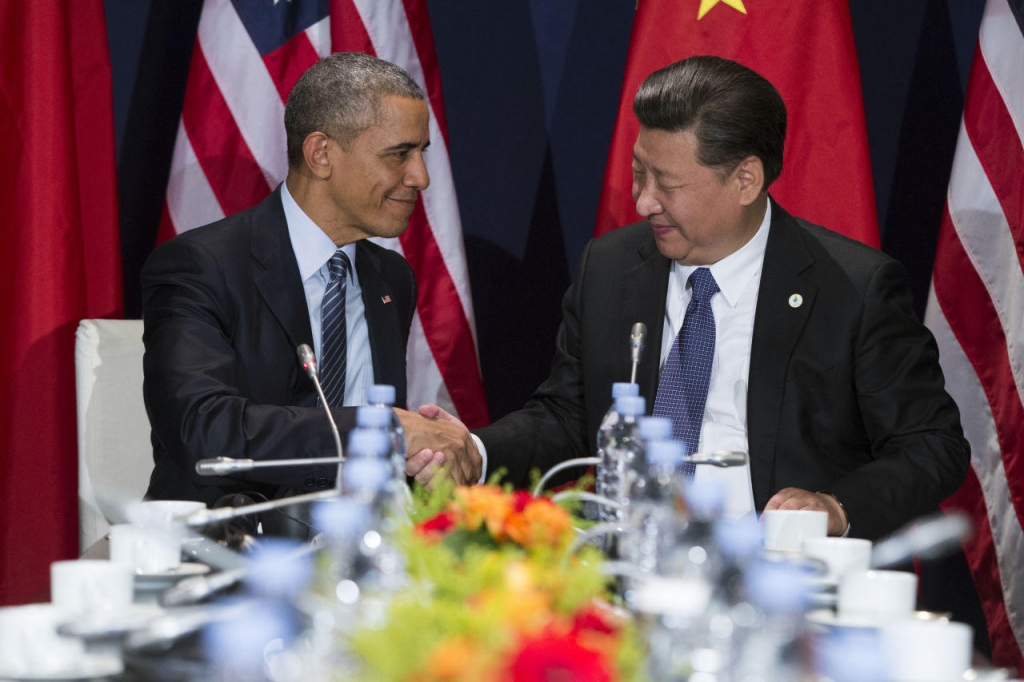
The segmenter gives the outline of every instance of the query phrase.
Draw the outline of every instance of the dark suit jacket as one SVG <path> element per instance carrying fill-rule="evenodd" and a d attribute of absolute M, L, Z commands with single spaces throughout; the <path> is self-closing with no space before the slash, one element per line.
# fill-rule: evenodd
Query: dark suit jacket
<path fill-rule="evenodd" d="M 969 447 L 963 437 L 956 406 L 945 390 L 933 336 L 915 317 L 903 267 L 884 254 L 818 226 L 793 218 L 774 203 L 755 315 L 747 396 L 747 424 L 754 502 L 759 512 L 774 493 L 785 487 L 832 491 L 845 506 L 854 536 L 877 538 L 935 507 L 963 482 L 969 463 Z M 667 288 L 671 262 L 658 253 L 649 224 L 643 221 L 614 231 L 588 244 L 574 282 L 563 300 L 563 318 L 550 375 L 524 408 L 477 432 L 487 447 L 490 471 L 505 466 L 516 485 L 524 485 L 531 467 L 544 471 L 563 459 L 594 455 L 597 427 L 610 403 L 611 383 L 630 378 L 628 339 L 631 326 L 639 320 L 648 326 L 647 350 L 638 369 L 638 382 L 650 412 L 657 390 Z M 788 304 L 793 293 L 803 296 L 799 307 Z"/>
<path fill-rule="evenodd" d="M 144 397 L 151 424 L 155 466 L 147 496 L 159 499 L 192 499 L 212 503 L 226 494 L 251 490 L 272 497 L 280 485 L 305 491 L 327 487 L 336 467 L 257 468 L 244 479 L 199 477 L 193 468 L 198 459 L 218 456 L 258 459 L 334 456 L 335 449 L 326 415 L 316 405 L 315 387 L 298 364 L 296 346 L 313 342 L 302 282 L 290 240 L 278 189 L 254 208 L 179 235 L 153 251 L 142 272 L 144 319 Z M 400 255 L 365 241 L 357 242 L 356 264 L 368 325 L 375 381 L 396 386 L 396 405 L 406 404 L 406 345 L 416 301 L 416 285 L 410 266 Z M 355 425 L 354 408 L 331 409 L 342 431 Z"/>

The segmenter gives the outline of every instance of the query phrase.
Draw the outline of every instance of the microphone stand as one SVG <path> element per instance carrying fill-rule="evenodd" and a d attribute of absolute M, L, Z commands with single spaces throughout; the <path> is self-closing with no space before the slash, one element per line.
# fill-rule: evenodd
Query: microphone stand
<path fill-rule="evenodd" d="M 297 504 L 322 500 L 333 499 L 339 496 L 339 490 L 324 490 L 275 500 L 236 507 L 225 507 L 200 510 L 189 515 L 182 520 L 188 528 L 198 528 L 243 516 Z"/>
<path fill-rule="evenodd" d="M 312 348 L 307 344 L 300 344 L 297 349 L 298 358 L 307 374 L 313 382 L 322 404 L 328 417 L 338 456 L 338 464 L 335 489 L 339 494 L 342 490 L 344 455 L 340 435 L 335 421 L 321 386 L 316 360 Z"/>

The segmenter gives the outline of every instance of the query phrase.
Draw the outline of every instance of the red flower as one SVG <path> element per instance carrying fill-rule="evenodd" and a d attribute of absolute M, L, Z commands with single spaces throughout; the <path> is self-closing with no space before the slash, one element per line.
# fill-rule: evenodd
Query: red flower
<path fill-rule="evenodd" d="M 511 663 L 506 672 L 508 680 L 519 682 L 609 682 L 613 680 L 612 673 L 608 668 L 604 657 L 595 651 L 585 648 L 571 635 L 560 635 L 548 629 L 535 638 L 526 640 L 513 656 Z"/>
<path fill-rule="evenodd" d="M 455 526 L 455 519 L 451 512 L 446 511 L 440 513 L 429 519 L 417 525 L 416 529 L 420 534 L 429 536 L 434 535 L 442 535 L 446 533 Z"/>
<path fill-rule="evenodd" d="M 523 491 L 516 491 L 512 493 L 513 501 L 513 508 L 515 513 L 521 513 L 525 508 L 529 504 L 536 499 L 529 492 Z"/>
<path fill-rule="evenodd" d="M 601 634 L 612 635 L 617 633 L 619 628 L 610 614 L 593 604 L 590 604 L 580 609 L 575 615 L 571 634 L 575 635 L 584 631 L 596 632 Z"/>

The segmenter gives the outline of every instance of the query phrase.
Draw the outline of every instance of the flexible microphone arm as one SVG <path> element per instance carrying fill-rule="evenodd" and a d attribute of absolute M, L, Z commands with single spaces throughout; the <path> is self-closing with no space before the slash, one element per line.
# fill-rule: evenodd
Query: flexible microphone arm
<path fill-rule="evenodd" d="M 685 456 L 681 458 L 681 462 L 699 465 L 709 465 L 721 468 L 726 468 L 746 465 L 748 461 L 747 453 L 739 451 L 718 450 L 710 453 L 695 453 L 689 456 Z"/>
<path fill-rule="evenodd" d="M 236 459 L 225 457 L 203 459 L 198 461 L 195 468 L 197 473 L 202 476 L 219 476 L 242 472 L 247 472 L 257 468 L 261 468 L 339 464 L 344 460 L 338 457 L 280 459 L 266 460 Z"/>
<path fill-rule="evenodd" d="M 637 322 L 631 327 L 630 342 L 630 353 L 632 365 L 630 383 L 636 383 L 637 370 L 645 348 L 647 329 L 645 324 L 641 322 Z"/>
<path fill-rule="evenodd" d="M 235 507 L 223 507 L 211 509 L 203 509 L 186 516 L 183 520 L 186 526 L 192 528 L 198 528 L 218 523 L 235 518 L 261 512 L 268 511 L 292 505 L 336 498 L 340 494 L 335 490 L 325 490 L 248 505 Z"/>
<path fill-rule="evenodd" d="M 905 563 L 916 557 L 922 559 L 931 559 L 941 557 L 961 547 L 963 543 L 971 537 L 973 526 L 970 519 L 963 512 L 939 513 L 914 521 L 897 531 L 888 538 L 876 544 L 873 549 L 870 564 L 872 568 L 885 568 Z"/>
<path fill-rule="evenodd" d="M 300 344 L 297 348 L 298 359 L 306 373 L 313 382 L 329 420 L 336 447 L 338 464 L 335 489 L 340 493 L 342 489 L 344 458 L 344 454 L 339 431 L 321 386 L 315 355 L 311 347 L 307 344 Z"/>

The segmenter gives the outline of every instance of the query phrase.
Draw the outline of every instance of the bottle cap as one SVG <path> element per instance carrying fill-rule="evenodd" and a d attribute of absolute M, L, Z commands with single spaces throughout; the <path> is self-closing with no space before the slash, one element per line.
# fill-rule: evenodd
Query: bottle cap
<path fill-rule="evenodd" d="M 625 382 L 617 382 L 612 384 L 612 395 L 613 399 L 625 396 L 639 396 L 639 387 L 637 384 Z"/>
<path fill-rule="evenodd" d="M 343 476 L 343 486 L 345 491 L 365 490 L 378 491 L 382 489 L 394 473 L 392 466 L 385 460 L 373 458 L 361 457 L 347 460 L 344 465 Z"/>
<path fill-rule="evenodd" d="M 376 384 L 371 386 L 367 390 L 367 402 L 371 404 L 384 404 L 390 406 L 394 405 L 396 398 L 396 390 L 394 386 L 383 384 Z"/>
<path fill-rule="evenodd" d="M 724 483 L 716 480 L 703 480 L 698 484 L 690 484 L 686 486 L 685 495 L 687 506 L 693 516 L 703 519 L 712 519 L 720 516 L 725 503 L 726 491 Z"/>
<path fill-rule="evenodd" d="M 638 421 L 638 433 L 640 438 L 645 441 L 666 441 L 672 439 L 672 421 L 667 418 L 663 417 L 643 416 Z"/>
<path fill-rule="evenodd" d="M 623 396 L 615 399 L 615 405 L 616 411 L 625 416 L 639 416 L 644 414 L 645 410 L 645 399 L 640 396 Z"/>

